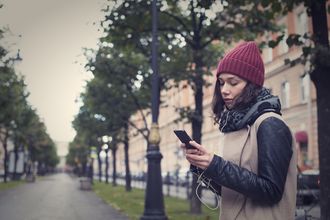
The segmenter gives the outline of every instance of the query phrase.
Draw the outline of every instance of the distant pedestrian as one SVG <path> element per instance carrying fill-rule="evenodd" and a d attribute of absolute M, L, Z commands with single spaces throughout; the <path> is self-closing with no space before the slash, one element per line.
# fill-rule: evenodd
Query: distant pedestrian
<path fill-rule="evenodd" d="M 296 199 L 296 183 L 297 177 L 295 148 L 291 132 L 281 116 L 281 107 L 279 99 L 271 94 L 269 90 L 263 87 L 264 79 L 264 65 L 257 46 L 254 42 L 243 42 L 228 53 L 224 57 L 219 63 L 217 70 L 214 94 L 212 106 L 215 122 L 219 125 L 219 129 L 223 136 L 223 155 L 219 156 L 210 152 L 207 148 L 193 141 L 189 143 L 198 149 L 185 149 L 185 145 L 180 146 L 185 150 L 187 159 L 191 165 L 191 170 L 213 190 L 222 197 L 221 201 L 220 220 L 231 220 L 235 219 L 242 220 L 288 220 L 294 218 Z"/>

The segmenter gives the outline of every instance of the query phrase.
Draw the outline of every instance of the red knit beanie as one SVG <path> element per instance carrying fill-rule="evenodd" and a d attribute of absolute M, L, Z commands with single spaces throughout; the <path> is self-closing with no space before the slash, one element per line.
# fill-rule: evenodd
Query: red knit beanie
<path fill-rule="evenodd" d="M 233 49 L 226 54 L 223 59 L 219 62 L 217 70 L 217 77 L 222 73 L 230 73 L 238 76 L 258 85 L 262 86 L 264 81 L 264 65 L 258 48 L 255 42 L 244 42 Z"/>

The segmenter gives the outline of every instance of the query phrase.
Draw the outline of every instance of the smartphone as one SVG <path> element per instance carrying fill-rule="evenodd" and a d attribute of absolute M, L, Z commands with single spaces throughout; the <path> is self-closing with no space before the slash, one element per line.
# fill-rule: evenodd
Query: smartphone
<path fill-rule="evenodd" d="M 188 143 L 190 142 L 188 141 L 192 141 L 191 137 L 187 134 L 185 130 L 174 130 L 174 132 L 181 142 L 185 144 L 187 149 L 197 149 Z"/>

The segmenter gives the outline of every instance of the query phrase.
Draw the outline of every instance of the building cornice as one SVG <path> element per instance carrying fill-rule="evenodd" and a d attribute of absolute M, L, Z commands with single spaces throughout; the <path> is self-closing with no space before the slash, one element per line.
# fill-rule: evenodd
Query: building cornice
<path fill-rule="evenodd" d="M 269 72 L 268 71 L 265 75 L 265 79 L 271 78 L 272 77 L 283 72 L 284 71 L 295 66 L 296 65 L 300 63 L 301 59 L 299 56 L 298 58 L 296 58 L 292 60 L 286 64 L 284 60 L 283 61 L 284 64 L 278 67 L 277 67 Z"/>

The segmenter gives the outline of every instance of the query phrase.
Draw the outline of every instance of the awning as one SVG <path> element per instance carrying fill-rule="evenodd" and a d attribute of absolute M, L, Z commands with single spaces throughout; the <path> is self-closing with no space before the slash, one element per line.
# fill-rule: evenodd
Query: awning
<path fill-rule="evenodd" d="M 299 131 L 295 133 L 295 138 L 297 142 L 302 143 L 307 143 L 308 141 L 308 135 L 306 131 Z"/>

